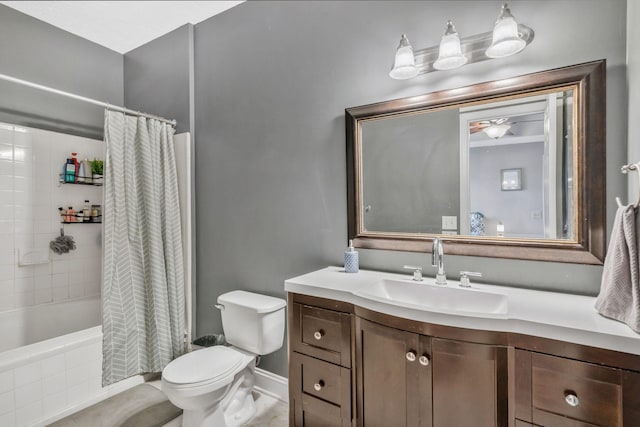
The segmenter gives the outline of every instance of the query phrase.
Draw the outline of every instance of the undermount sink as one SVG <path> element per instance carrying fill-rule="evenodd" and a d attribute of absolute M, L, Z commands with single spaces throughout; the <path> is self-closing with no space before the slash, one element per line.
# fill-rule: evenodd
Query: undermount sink
<path fill-rule="evenodd" d="M 455 285 L 436 285 L 425 282 L 416 282 L 409 280 L 381 279 L 374 283 L 361 288 L 353 292 L 355 296 L 398 306 L 434 312 L 482 317 L 506 318 L 508 311 L 508 300 L 506 295 L 488 292 L 472 288 L 460 288 Z"/>

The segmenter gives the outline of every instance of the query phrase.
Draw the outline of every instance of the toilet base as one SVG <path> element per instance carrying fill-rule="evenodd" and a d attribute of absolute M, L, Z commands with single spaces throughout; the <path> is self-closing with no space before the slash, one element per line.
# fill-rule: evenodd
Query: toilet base
<path fill-rule="evenodd" d="M 256 404 L 250 391 L 245 397 L 243 403 L 240 407 L 236 412 L 226 411 L 225 416 L 226 427 L 238 427 L 244 424 L 248 421 L 255 415 L 256 411 Z"/>
<path fill-rule="evenodd" d="M 255 382 L 255 359 L 250 362 L 248 366 L 238 373 L 234 379 L 233 383 L 228 386 L 228 391 L 222 400 L 208 409 L 200 410 L 183 409 L 183 422 L 182 427 L 239 427 L 251 419 L 256 414 L 256 405 L 252 393 Z"/>

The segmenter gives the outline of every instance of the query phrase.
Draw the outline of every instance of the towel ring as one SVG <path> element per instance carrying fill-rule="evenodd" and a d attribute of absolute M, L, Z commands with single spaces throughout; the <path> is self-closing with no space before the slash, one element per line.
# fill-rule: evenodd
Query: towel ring
<path fill-rule="evenodd" d="M 634 208 L 638 208 L 640 205 L 640 161 L 639 163 L 635 163 L 627 165 L 621 166 L 621 173 L 627 174 L 631 171 L 635 171 L 638 178 L 638 195 L 634 204 L 633 205 Z M 616 197 L 616 202 L 619 208 L 620 207 L 624 206 L 621 201 L 620 197 Z"/>

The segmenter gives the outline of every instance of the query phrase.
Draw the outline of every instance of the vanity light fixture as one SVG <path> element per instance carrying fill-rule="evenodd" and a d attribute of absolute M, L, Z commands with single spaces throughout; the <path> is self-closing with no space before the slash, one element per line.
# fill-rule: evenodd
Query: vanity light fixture
<path fill-rule="evenodd" d="M 457 68 L 467 63 L 467 58 L 462 54 L 459 36 L 451 20 L 449 20 L 444 34 L 442 37 L 439 47 L 439 54 L 438 59 L 434 62 L 433 67 L 438 70 L 448 70 Z"/>
<path fill-rule="evenodd" d="M 471 36 L 460 39 L 451 20 L 447 21 L 447 27 L 439 45 L 414 51 L 404 33 L 396 52 L 394 65 L 389 74 L 392 78 L 401 80 L 413 78 L 418 75 L 440 70 L 448 70 L 457 68 L 465 64 L 506 57 L 522 51 L 534 39 L 534 31 L 530 28 L 516 22 L 505 2 L 492 31 Z"/>
<path fill-rule="evenodd" d="M 416 66 L 413 50 L 406 35 L 402 34 L 400 42 L 396 52 L 394 65 L 389 74 L 393 79 L 407 79 L 415 77 L 420 72 Z"/>
<path fill-rule="evenodd" d="M 485 52 L 486 56 L 490 58 L 501 58 L 513 55 L 523 50 L 527 43 L 522 39 L 518 33 L 518 25 L 506 2 L 502 7 L 501 12 L 494 25 L 492 36 L 492 42 Z"/>
<path fill-rule="evenodd" d="M 503 137 L 506 133 L 511 127 L 509 124 L 493 124 L 493 125 L 486 127 L 482 130 L 485 134 L 491 138 L 496 139 Z"/>

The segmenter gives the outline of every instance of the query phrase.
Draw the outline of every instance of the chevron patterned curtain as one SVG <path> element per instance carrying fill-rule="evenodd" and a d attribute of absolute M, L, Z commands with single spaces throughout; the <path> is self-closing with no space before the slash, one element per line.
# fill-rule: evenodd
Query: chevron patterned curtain
<path fill-rule="evenodd" d="M 103 224 L 104 232 L 103 290 L 102 294 L 103 320 L 103 386 L 142 373 L 159 372 L 172 360 L 184 352 L 184 279 L 177 177 L 173 141 L 174 129 L 169 125 L 156 120 L 130 116 L 119 112 L 105 111 L 105 137 L 106 147 Z"/>

